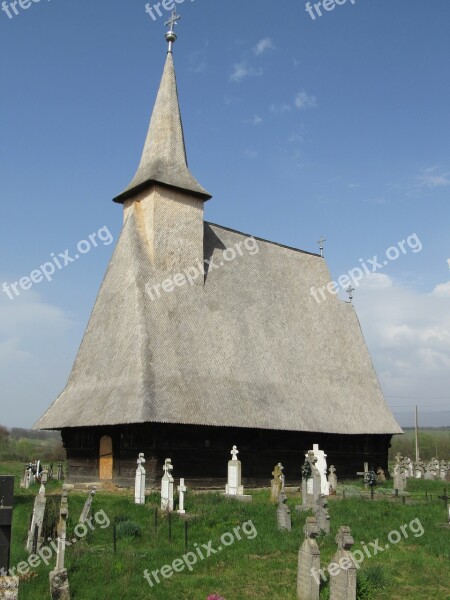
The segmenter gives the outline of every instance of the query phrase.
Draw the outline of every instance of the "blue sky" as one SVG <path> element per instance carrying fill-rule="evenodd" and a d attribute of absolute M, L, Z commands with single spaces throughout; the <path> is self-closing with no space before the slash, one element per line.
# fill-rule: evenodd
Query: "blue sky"
<path fill-rule="evenodd" d="M 403 424 L 416 402 L 425 422 L 450 423 L 450 141 L 450 85 L 448 68 L 450 4 L 445 0 L 423 1 L 355 0 L 311 20 L 302 0 L 226 2 L 215 0 L 187 0 L 177 5 L 181 16 L 174 53 L 189 162 L 192 172 L 214 197 L 206 206 L 206 220 L 309 251 L 317 251 L 320 234 L 326 236 L 326 259 L 334 280 L 371 258 L 415 233 L 421 244 L 421 252 L 410 249 L 374 274 L 365 277 L 355 291 L 355 305 L 387 400 Z M 145 11 L 145 0 L 80 2 L 65 0 L 39 1 L 9 19 L 6 11 L 0 12 L 0 54 L 2 82 L 0 101 L 2 219 L 0 223 L 0 284 L 17 281 L 57 255 L 106 226 L 115 242 L 97 247 L 15 299 L 0 291 L 0 335 L 1 421 L 7 425 L 31 426 L 64 386 L 122 223 L 122 209 L 110 200 L 127 186 L 138 163 L 165 57 L 164 22 L 169 13 L 154 21 Z"/>

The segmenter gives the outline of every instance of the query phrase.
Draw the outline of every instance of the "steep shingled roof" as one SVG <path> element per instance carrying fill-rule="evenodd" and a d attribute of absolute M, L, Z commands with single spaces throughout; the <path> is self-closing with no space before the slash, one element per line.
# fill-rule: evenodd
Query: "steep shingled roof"
<path fill-rule="evenodd" d="M 168 52 L 163 74 L 138 170 L 128 187 L 113 200 L 121 204 L 128 198 L 153 182 L 157 182 L 172 187 L 190 192 L 204 200 L 208 200 L 212 197 L 197 181 L 190 172 L 187 162 L 181 116 L 179 107 L 177 87 L 172 53 Z"/>
<path fill-rule="evenodd" d="M 352 434 L 402 433 L 383 397 L 353 306 L 331 295 L 319 305 L 311 296 L 310 286 L 324 286 L 331 280 L 325 262 L 321 257 L 258 240 L 259 252 L 252 256 L 247 252 L 209 273 L 204 285 L 185 285 L 152 301 L 144 286 L 161 283 L 168 275 L 155 270 L 148 259 L 144 232 L 140 228 L 135 212 L 130 211 L 102 285 L 88 326 L 66 388 L 35 426 L 42 429 L 150 422 L 194 424 Z M 245 241 L 245 234 L 205 223 L 205 256 L 220 265 L 223 249 Z"/>

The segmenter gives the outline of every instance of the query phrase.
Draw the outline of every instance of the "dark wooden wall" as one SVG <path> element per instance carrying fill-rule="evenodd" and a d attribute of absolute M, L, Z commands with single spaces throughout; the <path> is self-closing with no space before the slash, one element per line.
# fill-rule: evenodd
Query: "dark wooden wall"
<path fill-rule="evenodd" d="M 172 458 L 174 478 L 184 477 L 191 486 L 198 487 L 220 485 L 225 482 L 230 451 L 233 445 L 237 445 L 243 468 L 244 485 L 268 485 L 274 465 L 281 461 L 288 483 L 300 483 L 300 475 L 305 453 L 316 443 L 327 453 L 328 466 L 334 464 L 339 478 L 355 477 L 357 471 L 362 471 L 364 460 L 376 468 L 380 466 L 387 472 L 388 451 L 392 435 L 345 435 L 228 428 L 222 427 L 190 426 L 147 423 L 142 424 L 92 428 L 65 429 L 61 432 L 68 459 L 68 476 L 71 481 L 99 481 L 99 439 L 106 434 L 113 439 L 114 467 L 114 483 L 130 486 L 134 480 L 137 457 L 141 451 L 145 454 L 148 485 L 157 484 L 163 474 L 162 467 L 165 458 Z"/>

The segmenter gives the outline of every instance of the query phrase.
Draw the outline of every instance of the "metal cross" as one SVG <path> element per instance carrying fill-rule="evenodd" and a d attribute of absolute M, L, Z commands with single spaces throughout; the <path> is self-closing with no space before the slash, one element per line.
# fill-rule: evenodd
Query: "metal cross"
<path fill-rule="evenodd" d="M 445 487 L 444 489 L 444 493 L 442 496 L 438 496 L 439 499 L 443 500 L 445 504 L 445 508 L 447 509 L 448 505 L 448 500 L 449 502 L 450 498 L 447 493 L 447 489 Z"/>
<path fill-rule="evenodd" d="M 177 22 L 181 19 L 181 15 L 177 15 L 177 11 L 175 10 L 174 9 L 170 18 L 164 25 L 170 27 L 169 31 L 173 31 L 175 25 L 179 23 Z"/>
<path fill-rule="evenodd" d="M 324 242 L 326 242 L 326 238 L 323 237 L 323 234 L 320 239 L 317 243 L 319 244 L 320 254 L 320 255 L 323 259 L 324 255 Z"/>
<path fill-rule="evenodd" d="M 350 302 L 352 302 L 353 298 L 353 292 L 356 290 L 350 284 L 346 291 L 348 293 Z"/>

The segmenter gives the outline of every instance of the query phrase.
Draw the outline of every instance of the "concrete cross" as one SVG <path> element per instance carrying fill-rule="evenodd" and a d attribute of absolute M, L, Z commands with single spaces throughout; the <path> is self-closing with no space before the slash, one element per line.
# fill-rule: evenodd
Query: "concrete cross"
<path fill-rule="evenodd" d="M 184 500 L 185 494 L 187 491 L 187 487 L 186 487 L 184 482 L 185 482 L 184 478 L 180 478 L 180 484 L 177 489 L 178 489 L 179 495 L 179 508 L 177 512 L 180 514 L 185 514 L 184 504 Z"/>
<path fill-rule="evenodd" d="M 364 462 L 364 471 L 362 472 L 357 472 L 356 474 L 364 477 L 364 484 L 367 491 L 367 488 L 366 477 L 369 471 L 368 464 L 368 462 Z"/>
<path fill-rule="evenodd" d="M 166 458 L 163 468 L 165 475 L 170 479 L 172 478 L 171 473 L 172 469 L 173 471 L 173 465 L 171 464 L 171 460 L 169 457 L 167 460 Z"/>
<path fill-rule="evenodd" d="M 237 456 L 239 453 L 236 446 L 234 445 L 230 453 L 232 454 L 232 460 L 238 460 L 237 457 Z"/>
<path fill-rule="evenodd" d="M 351 529 L 347 526 L 340 526 L 338 533 L 335 538 L 335 542 L 337 543 L 339 549 L 348 550 L 353 546 L 354 540 L 351 534 Z"/>

